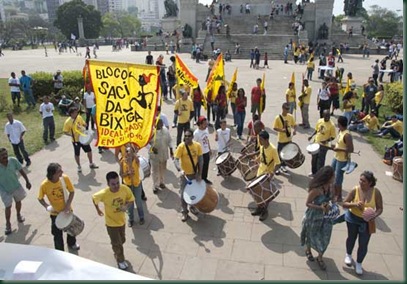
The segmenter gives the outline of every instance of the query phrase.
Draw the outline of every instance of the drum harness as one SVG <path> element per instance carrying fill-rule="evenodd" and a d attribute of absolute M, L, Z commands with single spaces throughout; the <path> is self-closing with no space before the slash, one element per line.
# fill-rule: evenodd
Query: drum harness
<path fill-rule="evenodd" d="M 284 119 L 283 119 L 282 115 L 279 115 L 279 116 L 284 128 L 285 128 L 286 136 L 289 137 L 291 136 L 291 134 L 288 130 L 287 124 L 286 124 Z"/>

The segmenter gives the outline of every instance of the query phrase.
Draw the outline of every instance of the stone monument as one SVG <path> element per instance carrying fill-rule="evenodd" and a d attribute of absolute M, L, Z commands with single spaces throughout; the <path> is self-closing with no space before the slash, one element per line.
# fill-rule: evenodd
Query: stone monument
<path fill-rule="evenodd" d="M 345 16 L 341 22 L 342 26 L 342 30 L 348 32 L 351 27 L 353 31 L 353 34 L 361 34 L 361 29 L 363 18 L 359 16 L 363 8 L 362 4 L 363 0 L 344 0 L 344 8 Z"/>
<path fill-rule="evenodd" d="M 161 22 L 161 26 L 162 30 L 166 31 L 171 33 L 179 27 L 181 23 L 178 17 L 179 11 L 178 4 L 173 0 L 165 0 L 164 3 L 165 8 L 166 12 L 163 18 L 160 22 Z"/>

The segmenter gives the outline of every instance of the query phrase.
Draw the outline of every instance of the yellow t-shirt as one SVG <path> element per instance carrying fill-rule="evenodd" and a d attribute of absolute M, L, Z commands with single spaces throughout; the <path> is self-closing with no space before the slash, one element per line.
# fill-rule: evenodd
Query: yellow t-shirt
<path fill-rule="evenodd" d="M 315 65 L 314 61 L 308 61 L 307 64 L 307 68 L 314 69 L 315 69 Z"/>
<path fill-rule="evenodd" d="M 294 91 L 294 89 L 289 89 L 289 87 L 286 91 L 286 98 L 288 95 L 288 102 L 295 102 L 295 96 L 296 98 Z"/>
<path fill-rule="evenodd" d="M 65 203 L 64 194 L 68 194 L 63 190 L 62 185 L 60 179 L 58 182 L 54 183 L 47 179 L 45 179 L 41 184 L 38 197 L 39 200 L 43 199 L 46 195 L 49 202 L 53 208 L 55 212 L 51 212 L 50 214 L 56 216 L 59 212 L 63 211 L 65 207 Z M 74 192 L 73 186 L 68 176 L 64 175 L 63 176 L 66 186 L 66 190 L 69 192 Z M 68 199 L 68 196 L 65 198 Z"/>
<path fill-rule="evenodd" d="M 125 159 L 122 158 L 120 162 L 122 166 L 123 170 L 123 183 L 126 185 L 130 186 L 132 185 L 137 186 L 140 184 L 139 169 L 139 164 L 135 159 L 139 159 L 137 158 L 136 157 L 132 162 L 131 166 L 133 169 L 133 173 L 132 177 L 127 175 L 130 170 L 129 171 L 130 168 L 128 164 Z"/>
<path fill-rule="evenodd" d="M 366 115 L 362 120 L 365 124 L 368 129 L 371 130 L 379 129 L 380 128 L 378 118 L 376 116 L 372 118 L 370 115 Z"/>
<path fill-rule="evenodd" d="M 77 119 L 72 119 L 71 117 L 67 118 L 64 124 L 63 128 L 63 132 L 65 133 L 69 133 L 72 137 L 72 142 L 79 142 L 79 135 L 81 135 L 77 132 L 80 131 L 81 127 L 85 127 L 87 125 L 79 114 L 78 115 L 76 118 Z M 73 137 L 72 135 L 73 133 Z"/>
<path fill-rule="evenodd" d="M 274 173 L 275 166 L 281 163 L 279 157 L 277 150 L 274 145 L 270 144 L 266 149 L 262 146 L 260 146 L 260 152 L 259 156 L 260 158 L 260 162 L 259 167 L 257 173 L 257 177 L 262 175 L 265 174 L 270 173 L 270 174 Z M 266 161 L 264 161 L 263 151 L 266 159 Z"/>
<path fill-rule="evenodd" d="M 306 104 L 310 104 L 310 100 L 312 92 L 312 89 L 309 85 L 308 87 L 304 86 L 304 93 L 307 94 L 302 97 L 303 99 L 303 103 Z"/>
<path fill-rule="evenodd" d="M 346 144 L 344 140 L 344 136 L 347 134 L 351 135 L 349 134 L 351 133 L 347 130 L 344 131 L 340 131 L 338 137 L 338 138 L 335 149 L 336 148 L 341 149 L 347 149 Z M 337 161 L 341 161 L 343 162 L 348 160 L 348 156 L 350 156 L 350 153 L 346 154 L 348 153 L 342 151 L 338 151 L 337 153 L 336 151 L 334 156 Z"/>
<path fill-rule="evenodd" d="M 382 91 L 378 91 L 375 95 L 374 100 L 376 105 L 379 105 L 381 102 L 383 98 L 384 93 Z"/>
<path fill-rule="evenodd" d="M 181 160 L 180 161 L 181 168 L 187 175 L 191 175 L 195 174 L 193 165 L 191 164 L 191 160 L 188 154 L 188 152 L 186 148 L 185 142 L 184 142 L 180 144 L 179 145 L 174 153 L 174 157 Z M 192 144 L 187 146 L 189 147 L 194 165 L 197 165 L 199 156 L 202 156 L 202 149 L 201 145 L 197 142 L 193 141 Z"/>
<path fill-rule="evenodd" d="M 375 194 L 376 196 L 376 188 L 374 188 L 372 194 L 371 198 L 368 202 L 364 204 L 364 207 L 365 209 L 370 207 L 371 208 L 376 209 Z M 349 209 L 352 213 L 353 214 L 361 218 L 363 218 L 363 211 L 357 207 L 351 207 L 353 208 L 349 208 Z M 359 190 L 361 190 L 359 186 L 356 186 L 355 189 L 356 190 L 354 198 L 351 202 L 353 203 L 357 203 L 360 201 Z"/>
<path fill-rule="evenodd" d="M 398 120 L 396 122 L 391 124 L 391 125 L 402 137 L 403 133 L 403 125 L 402 121 Z"/>
<path fill-rule="evenodd" d="M 181 99 L 177 100 L 177 101 L 175 105 L 174 110 L 178 111 L 178 123 L 186 123 L 190 121 L 190 115 L 194 110 L 193 104 L 191 100 L 189 98 L 186 100 Z"/>
<path fill-rule="evenodd" d="M 288 132 L 292 134 L 291 128 L 295 126 L 296 124 L 294 118 L 291 114 L 288 113 L 286 116 L 281 115 L 282 119 L 287 122 L 287 126 Z M 286 132 L 278 132 L 278 142 L 283 143 L 291 142 L 292 140 L 292 135 L 289 137 L 287 137 Z M 284 128 L 283 125 L 283 124 L 280 118 L 280 115 L 277 115 L 275 119 L 273 124 L 273 128 Z"/>
<path fill-rule="evenodd" d="M 353 97 L 348 100 L 347 107 L 344 107 L 344 112 L 348 112 L 352 111 L 352 107 L 355 106 L 356 98 Z"/>
<path fill-rule="evenodd" d="M 230 94 L 230 98 L 229 98 L 231 103 L 235 103 L 236 102 L 237 94 L 237 90 L 235 91 L 232 90 Z"/>
<path fill-rule="evenodd" d="M 321 143 L 321 141 L 325 141 L 329 139 L 330 138 L 334 139 L 336 136 L 336 131 L 334 123 L 330 120 L 327 122 L 322 118 L 318 120 L 315 129 L 316 133 L 317 131 L 315 138 L 315 143 L 318 143 L 322 145 L 327 146 L 327 143 Z"/>
<path fill-rule="evenodd" d="M 130 202 L 134 202 L 135 199 L 133 194 L 128 186 L 122 184 L 117 192 L 113 193 L 109 187 L 101 190 L 93 195 L 92 198 L 94 203 L 97 204 L 100 202 L 104 203 L 104 210 L 105 220 L 106 226 L 111 227 L 120 227 L 125 225 L 125 212 L 121 211 L 121 207 Z"/>

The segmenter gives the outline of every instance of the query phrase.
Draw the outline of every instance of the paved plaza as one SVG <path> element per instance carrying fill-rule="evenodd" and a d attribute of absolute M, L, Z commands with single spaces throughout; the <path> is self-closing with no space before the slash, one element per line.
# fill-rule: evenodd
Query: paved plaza
<path fill-rule="evenodd" d="M 143 181 L 148 200 L 144 203 L 145 207 L 146 223 L 141 226 L 137 224 L 132 228 L 126 227 L 125 257 L 131 265 L 129 271 L 147 277 L 164 280 L 388 280 L 404 280 L 404 236 L 403 185 L 388 175 L 393 171 L 372 148 L 361 135 L 353 133 L 355 149 L 361 156 L 353 155 L 351 159 L 359 164 L 358 168 L 344 179 L 344 195 L 358 183 L 360 174 L 364 169 L 373 171 L 378 180 L 377 185 L 383 196 L 384 212 L 377 220 L 377 231 L 370 240 L 369 251 L 363 263 L 364 275 L 359 277 L 354 270 L 343 264 L 347 231 L 345 223 L 334 225 L 331 242 L 325 254 L 326 271 L 321 271 L 317 263 L 307 261 L 304 250 L 300 245 L 301 222 L 306 208 L 305 203 L 307 194 L 308 174 L 311 170 L 311 156 L 306 153 L 307 138 L 314 130 L 299 128 L 294 140 L 307 158 L 302 166 L 276 178 L 280 194 L 269 206 L 269 218 L 263 222 L 250 214 L 248 207 L 255 208 L 255 202 L 246 189 L 246 184 L 238 170 L 226 179 L 216 175 L 214 159 L 211 160 L 209 177 L 220 196 L 218 207 L 210 214 L 191 217 L 186 223 L 181 222 L 178 176 L 173 163 L 169 162 L 166 177 L 166 189 L 161 190 L 157 195 L 153 194 L 151 177 Z M 92 194 L 106 186 L 105 176 L 108 171 L 119 170 L 112 150 L 99 155 L 95 146 L 93 156 L 100 169 L 90 170 L 85 155 L 81 154 L 83 172 L 77 174 L 70 137 L 64 136 L 31 156 L 32 164 L 27 171 L 33 187 L 24 201 L 22 212 L 26 219 L 25 224 L 17 224 L 14 208 L 12 214 L 13 234 L 5 236 L 4 209 L 0 214 L 0 242 L 26 244 L 54 248 L 49 215 L 37 201 L 37 197 L 40 184 L 45 178 L 47 165 L 51 162 L 58 162 L 72 181 L 76 190 L 73 206 L 75 214 L 85 221 L 85 229 L 78 237 L 80 245 L 79 256 L 112 266 L 116 266 L 103 218 L 97 215 L 91 200 Z M 249 68 L 249 60 L 234 60 L 225 64 L 226 79 L 230 80 L 234 69 L 238 68 L 237 84 L 244 89 L 248 98 L 256 80 L 266 73 L 267 104 L 262 119 L 270 133 L 270 142 L 277 146 L 276 133 L 272 130 L 272 122 L 281 109 L 292 71 L 296 77 L 297 95 L 301 84 L 301 75 L 306 69 L 306 65 L 285 64 L 281 61 L 269 61 L 270 69 L 253 70 Z M 53 50 L 49 50 L 46 58 L 43 50 L 4 51 L 5 56 L 0 58 L 0 78 L 8 78 L 13 70 L 18 74 L 24 69 L 29 74 L 38 71 L 54 72 L 58 69 L 65 70 L 83 70 L 85 52 L 82 47 L 82 57 L 69 52 L 59 55 Z M 344 55 L 344 63 L 338 63 L 347 72 L 352 72 L 358 86 L 365 83 L 372 72 L 371 66 L 379 56 L 372 55 L 366 60 L 360 55 Z M 97 58 L 101 60 L 144 63 L 147 52 L 132 52 L 128 49 L 118 52 L 112 52 L 110 47 L 101 46 Z M 199 79 L 203 90 L 207 71 L 207 62 L 195 63 L 188 54 L 181 54 L 182 59 Z M 314 80 L 310 84 L 313 90 L 310 108 L 310 122 L 313 127 L 319 117 L 316 104 L 316 97 L 320 82 L 314 73 Z M 236 131 L 232 128 L 232 154 L 236 160 L 243 145 L 236 137 Z M 163 103 L 163 111 L 172 122 L 174 102 Z M 212 149 L 217 149 L 213 131 L 210 127 Z M 329 165 L 334 153 L 329 150 L 326 161 Z M 233 123 L 230 113 L 227 118 L 229 128 Z M 175 142 L 176 129 L 169 129 Z M 169 65 L 169 56 L 164 53 L 164 62 Z M 246 126 L 251 116 L 247 110 Z M 297 124 L 302 115 L 297 111 Z M 153 52 L 154 60 L 161 52 Z M 146 157 L 147 153 L 144 149 L 140 152 Z M 245 126 L 244 138 L 248 132 Z"/>

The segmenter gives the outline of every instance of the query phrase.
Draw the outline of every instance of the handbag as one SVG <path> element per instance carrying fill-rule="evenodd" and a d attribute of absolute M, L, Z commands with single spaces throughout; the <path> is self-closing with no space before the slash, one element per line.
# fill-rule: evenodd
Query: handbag
<path fill-rule="evenodd" d="M 340 214 L 340 210 L 338 205 L 336 204 L 338 203 L 332 203 L 330 200 L 329 204 L 330 206 L 330 210 L 324 214 L 324 218 L 333 220 L 337 218 Z"/>

